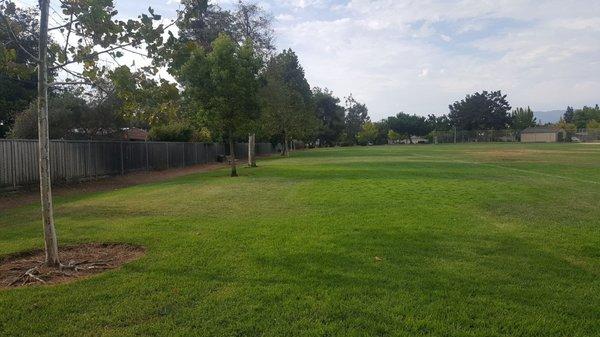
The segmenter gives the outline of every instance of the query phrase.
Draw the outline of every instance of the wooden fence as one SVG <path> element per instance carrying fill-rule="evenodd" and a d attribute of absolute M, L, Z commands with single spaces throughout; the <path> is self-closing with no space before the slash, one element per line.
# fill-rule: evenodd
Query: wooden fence
<path fill-rule="evenodd" d="M 161 170 L 215 162 L 218 155 L 228 155 L 228 146 L 216 143 L 143 142 L 105 141 L 72 141 L 52 140 L 50 144 L 51 174 L 53 181 L 76 181 L 96 178 L 104 176 L 124 174 L 137 171 Z M 39 181 L 38 164 L 38 140 L 0 140 L 0 187 L 14 187 L 34 184 Z M 248 143 L 239 143 L 235 145 L 236 158 L 247 158 L 248 150 Z M 270 143 L 257 143 L 256 155 L 264 155 L 272 153 L 273 149 Z"/>

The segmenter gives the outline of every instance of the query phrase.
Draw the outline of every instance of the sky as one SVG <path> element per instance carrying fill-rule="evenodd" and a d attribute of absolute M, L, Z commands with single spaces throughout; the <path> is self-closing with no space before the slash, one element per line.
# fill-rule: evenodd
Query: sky
<path fill-rule="evenodd" d="M 349 94 L 366 103 L 374 121 L 402 111 L 421 115 L 448 113 L 448 105 L 470 93 L 483 90 L 503 90 L 513 107 L 530 106 L 534 110 L 565 109 L 567 105 L 578 107 L 600 103 L 600 0 L 456 0 L 333 0 L 258 0 L 260 6 L 273 13 L 277 49 L 292 48 L 298 55 L 311 86 L 327 87 L 342 99 Z M 166 19 L 173 18 L 179 5 L 178 0 L 114 0 L 122 17 L 135 17 L 151 6 Z M 231 8 L 237 0 L 214 0 L 225 8 Z"/>

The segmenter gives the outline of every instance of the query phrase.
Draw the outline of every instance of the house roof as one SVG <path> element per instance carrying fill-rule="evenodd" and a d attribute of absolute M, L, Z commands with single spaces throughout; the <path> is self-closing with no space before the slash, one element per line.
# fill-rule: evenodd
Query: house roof
<path fill-rule="evenodd" d="M 560 130 L 548 127 L 531 127 L 522 131 L 521 133 L 556 133 L 560 131 Z"/>
<path fill-rule="evenodd" d="M 141 140 L 143 141 L 147 140 L 148 136 L 148 132 L 144 130 L 138 128 L 132 127 L 134 128 L 128 128 L 123 130 L 123 135 L 124 139 L 135 140 Z"/>

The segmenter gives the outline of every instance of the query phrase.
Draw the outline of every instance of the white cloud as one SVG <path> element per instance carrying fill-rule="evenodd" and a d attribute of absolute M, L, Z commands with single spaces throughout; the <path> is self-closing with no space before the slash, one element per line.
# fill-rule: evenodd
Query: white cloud
<path fill-rule="evenodd" d="M 290 46 L 297 51 L 312 85 L 326 86 L 342 97 L 351 92 L 368 104 L 375 120 L 402 110 L 411 113 L 447 113 L 447 105 L 473 91 L 500 89 L 507 93 L 513 106 L 528 105 L 535 109 L 554 109 L 572 105 L 592 104 L 599 100 L 600 82 L 600 1 L 574 1 L 566 5 L 563 1 L 551 0 L 541 3 L 530 0 L 467 0 L 457 1 L 433 0 L 411 1 L 373 0 L 352 0 L 344 5 L 336 5 L 337 18 L 329 20 L 317 18 L 278 28 L 282 48 Z"/>
<path fill-rule="evenodd" d="M 294 16 L 290 14 L 280 14 L 275 17 L 276 19 L 276 20 L 284 22 L 292 21 L 294 20 Z"/>

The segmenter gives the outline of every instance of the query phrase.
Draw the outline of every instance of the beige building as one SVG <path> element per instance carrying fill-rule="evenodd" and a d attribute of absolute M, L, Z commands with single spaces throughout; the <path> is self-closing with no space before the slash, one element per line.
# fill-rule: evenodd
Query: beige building
<path fill-rule="evenodd" d="M 558 142 L 564 140 L 564 131 L 560 129 L 556 129 L 545 127 L 532 127 L 526 129 L 521 132 L 521 142 L 529 143 L 534 142 Z"/>

